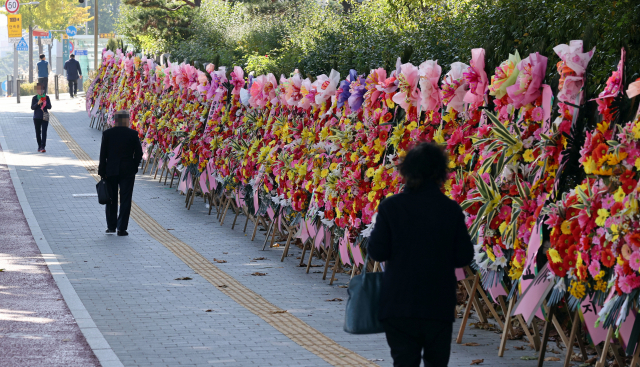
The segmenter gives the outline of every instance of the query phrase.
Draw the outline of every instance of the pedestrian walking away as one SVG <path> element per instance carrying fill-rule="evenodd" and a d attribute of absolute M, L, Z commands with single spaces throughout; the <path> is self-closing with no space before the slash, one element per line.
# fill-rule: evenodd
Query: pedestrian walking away
<path fill-rule="evenodd" d="M 395 367 L 418 367 L 422 358 L 426 367 L 446 367 L 449 360 L 456 299 L 456 280 L 455 269 L 469 265 L 473 257 L 473 247 L 466 227 L 462 210 L 456 202 L 448 198 L 441 190 L 447 176 L 448 159 L 440 147 L 427 143 L 421 143 L 409 152 L 400 165 L 399 170 L 405 182 L 405 188 L 403 192 L 383 200 L 378 207 L 378 212 L 368 246 L 369 256 L 377 261 L 385 263 L 380 301 L 380 314 Z"/>
<path fill-rule="evenodd" d="M 73 98 L 77 95 L 77 87 L 78 79 L 82 79 L 81 64 L 75 59 L 75 55 L 71 53 L 70 59 L 65 62 L 64 68 L 67 72 L 67 77 L 70 97 Z"/>
<path fill-rule="evenodd" d="M 45 153 L 48 126 L 49 122 L 49 114 L 48 110 L 52 108 L 50 99 L 46 93 L 44 87 L 40 84 L 36 84 L 36 94 L 32 99 L 31 108 L 34 112 L 33 116 L 36 134 L 36 138 L 38 145 L 38 152 Z"/>
<path fill-rule="evenodd" d="M 129 113 L 125 111 L 118 111 L 115 115 L 115 126 L 103 132 L 100 153 L 98 173 L 106 182 L 111 202 L 106 204 L 106 208 L 107 234 L 113 234 L 117 232 L 117 236 L 128 236 L 127 231 L 131 208 L 132 195 L 136 173 L 142 159 L 142 148 L 137 132 L 129 127 Z M 120 192 L 120 210 L 118 214 L 118 187 Z"/>
<path fill-rule="evenodd" d="M 39 56 L 40 60 L 37 64 L 38 78 L 38 84 L 41 84 L 43 87 L 45 92 L 48 92 L 48 86 L 49 68 L 49 64 L 44 54 L 40 54 Z"/>

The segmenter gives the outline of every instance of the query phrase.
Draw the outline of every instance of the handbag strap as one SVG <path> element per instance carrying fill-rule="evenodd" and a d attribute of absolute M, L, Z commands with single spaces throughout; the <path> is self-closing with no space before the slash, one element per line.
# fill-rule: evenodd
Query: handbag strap
<path fill-rule="evenodd" d="M 365 258 L 363 266 L 362 275 L 363 273 L 363 280 L 366 276 L 367 270 L 367 266 L 369 258 L 369 254 L 367 253 L 365 257 Z"/>

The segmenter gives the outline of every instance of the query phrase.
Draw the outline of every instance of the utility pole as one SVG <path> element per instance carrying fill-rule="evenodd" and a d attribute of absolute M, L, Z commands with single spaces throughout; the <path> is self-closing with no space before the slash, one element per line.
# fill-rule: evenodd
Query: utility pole
<path fill-rule="evenodd" d="M 33 26 L 29 24 L 29 43 L 28 48 L 29 48 L 28 52 L 29 56 L 29 83 L 33 83 L 33 69 L 34 71 L 33 62 Z"/>
<path fill-rule="evenodd" d="M 99 33 L 98 24 L 98 0 L 93 0 L 95 1 L 94 16 L 95 17 L 94 22 L 94 70 L 98 70 L 98 37 Z"/>

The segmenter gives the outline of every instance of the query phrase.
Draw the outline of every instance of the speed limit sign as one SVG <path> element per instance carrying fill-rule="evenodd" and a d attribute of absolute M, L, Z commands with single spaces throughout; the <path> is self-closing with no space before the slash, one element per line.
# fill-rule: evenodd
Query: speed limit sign
<path fill-rule="evenodd" d="M 7 11 L 11 13 L 15 13 L 19 10 L 20 4 L 18 0 L 6 0 L 5 7 Z"/>

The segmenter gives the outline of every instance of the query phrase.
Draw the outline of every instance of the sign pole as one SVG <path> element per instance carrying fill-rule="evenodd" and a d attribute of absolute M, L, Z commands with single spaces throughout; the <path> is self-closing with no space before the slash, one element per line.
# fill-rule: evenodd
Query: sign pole
<path fill-rule="evenodd" d="M 13 88 L 14 94 L 16 94 L 17 101 L 19 102 L 19 94 L 20 92 L 18 88 L 18 55 L 17 44 L 14 44 L 14 69 Z"/>
<path fill-rule="evenodd" d="M 98 28 L 98 0 L 93 0 L 95 1 L 94 12 L 95 19 L 94 20 L 94 71 L 97 71 L 98 67 Z"/>

